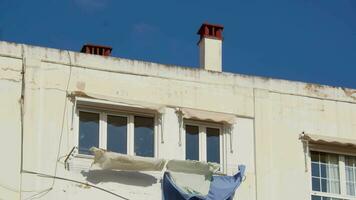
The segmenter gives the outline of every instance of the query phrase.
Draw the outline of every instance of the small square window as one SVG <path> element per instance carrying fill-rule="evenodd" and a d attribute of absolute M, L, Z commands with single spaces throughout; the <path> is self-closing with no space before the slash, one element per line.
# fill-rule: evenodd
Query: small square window
<path fill-rule="evenodd" d="M 203 122 L 189 121 L 185 121 L 185 158 L 188 160 L 196 160 L 217 163 L 222 165 L 222 133 L 222 129 L 220 125 Z"/>

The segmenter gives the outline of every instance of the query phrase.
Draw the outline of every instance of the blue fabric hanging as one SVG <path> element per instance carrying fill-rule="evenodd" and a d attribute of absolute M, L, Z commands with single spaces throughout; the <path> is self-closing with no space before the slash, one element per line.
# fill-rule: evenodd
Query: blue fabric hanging
<path fill-rule="evenodd" d="M 163 194 L 163 199 L 166 200 L 232 200 L 236 189 L 240 186 L 245 173 L 245 166 L 240 164 L 239 168 L 239 172 L 233 176 L 214 176 L 213 175 L 208 194 L 205 196 L 196 195 L 192 194 L 187 194 L 174 183 L 169 172 L 165 172 L 164 175 L 162 184 Z"/>

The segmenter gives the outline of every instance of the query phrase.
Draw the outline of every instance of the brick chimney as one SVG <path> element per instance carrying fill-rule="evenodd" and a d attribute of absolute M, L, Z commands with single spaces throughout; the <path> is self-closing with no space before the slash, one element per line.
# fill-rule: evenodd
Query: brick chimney
<path fill-rule="evenodd" d="M 206 70 L 221 72 L 222 72 L 222 41 L 223 37 L 222 36 L 223 26 L 215 24 L 213 24 L 203 23 L 198 31 L 197 35 L 200 35 L 200 39 L 198 43 L 200 51 L 200 67 Z"/>
<path fill-rule="evenodd" d="M 91 44 L 86 44 L 82 46 L 81 52 L 84 53 L 98 55 L 106 56 L 110 56 L 112 51 L 112 47 L 106 46 L 97 45 Z"/>

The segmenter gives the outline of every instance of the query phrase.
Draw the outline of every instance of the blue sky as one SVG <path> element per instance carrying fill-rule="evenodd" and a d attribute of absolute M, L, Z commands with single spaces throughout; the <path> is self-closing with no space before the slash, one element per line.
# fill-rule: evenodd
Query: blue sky
<path fill-rule="evenodd" d="M 113 46 L 113 56 L 134 59 L 170 64 L 197 67 L 198 63 L 197 31 L 202 22 L 218 23 L 224 25 L 223 62 L 223 70 L 230 72 L 286 79 L 338 86 L 356 88 L 356 0 L 237 0 L 233 1 L 189 0 L 130 0 L 126 1 L 110 0 L 0 0 L 0 40 L 78 51 L 84 43 L 94 43 Z"/>

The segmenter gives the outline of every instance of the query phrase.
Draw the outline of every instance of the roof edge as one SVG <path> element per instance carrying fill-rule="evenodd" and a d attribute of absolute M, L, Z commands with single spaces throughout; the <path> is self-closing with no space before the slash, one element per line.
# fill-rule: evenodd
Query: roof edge
<path fill-rule="evenodd" d="M 17 58 L 22 59 L 23 56 L 36 58 L 46 62 L 70 65 L 98 70 L 108 71 L 120 73 L 126 73 L 147 76 L 151 76 L 170 79 L 220 85 L 246 87 L 246 88 L 267 90 L 273 92 L 330 100 L 347 102 L 352 103 L 356 103 L 356 91 L 355 89 L 310 83 L 280 79 L 226 72 L 216 72 L 208 71 L 198 68 L 157 63 L 116 57 L 105 57 L 66 50 L 50 48 L 0 41 L 0 56 Z M 224 83 L 220 82 L 224 79 Z"/>

